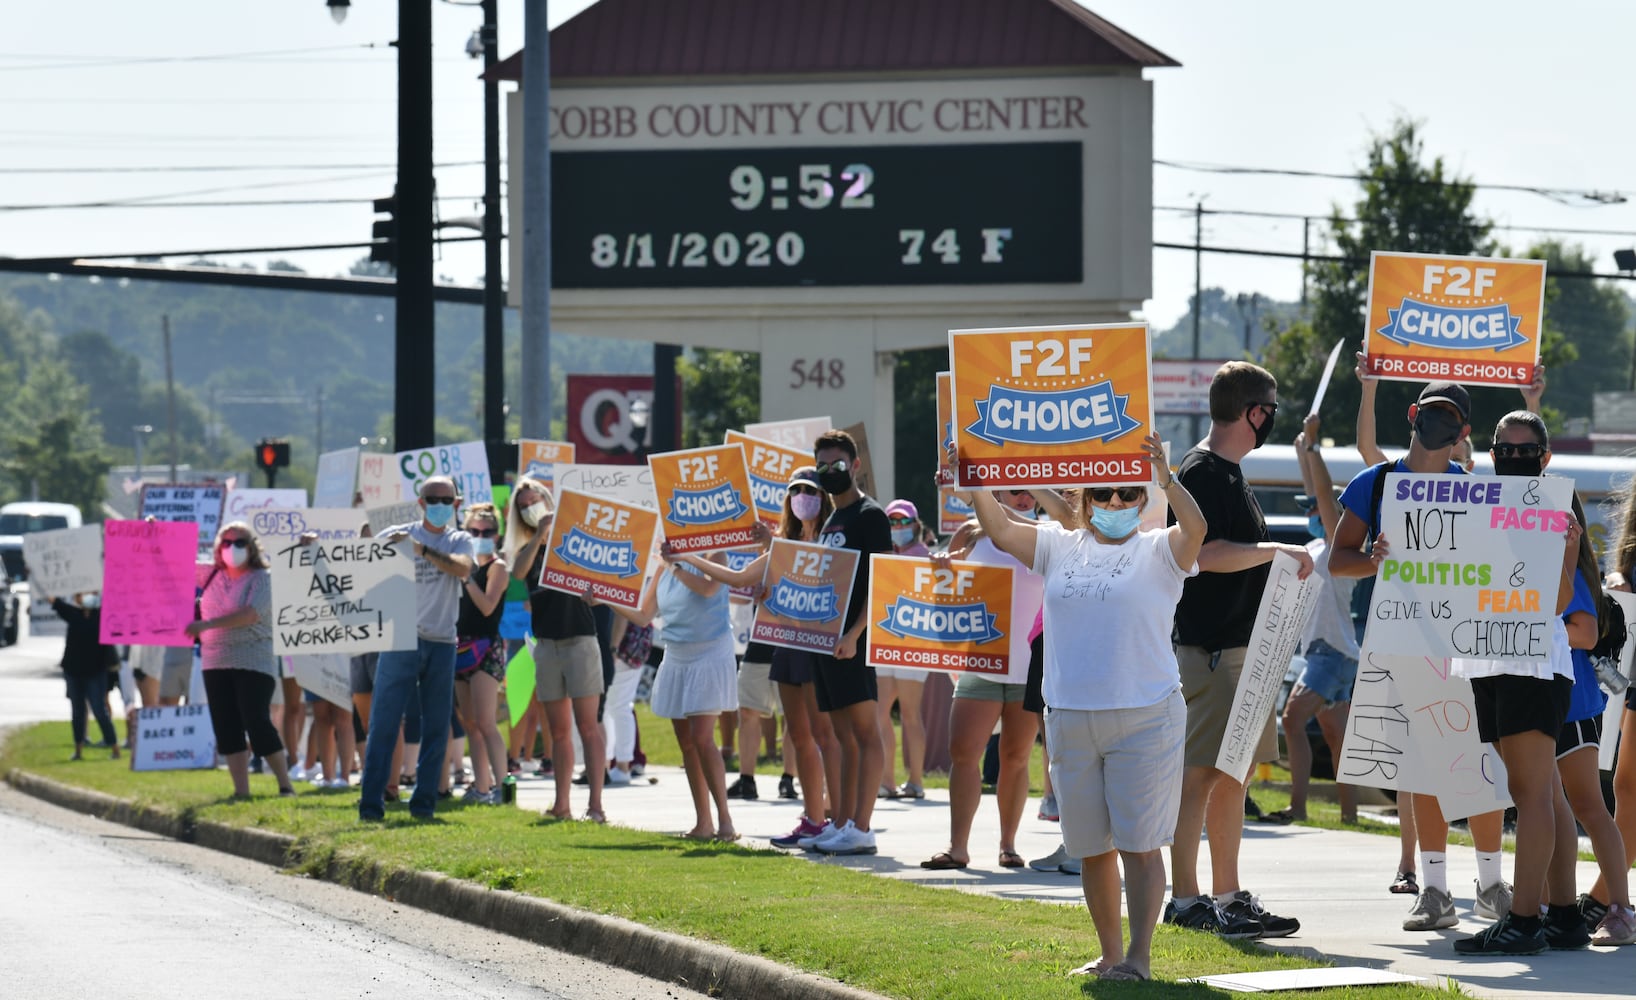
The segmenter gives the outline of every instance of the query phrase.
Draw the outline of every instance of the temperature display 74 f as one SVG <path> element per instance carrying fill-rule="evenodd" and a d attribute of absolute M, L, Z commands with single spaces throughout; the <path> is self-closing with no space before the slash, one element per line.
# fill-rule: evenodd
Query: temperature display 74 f
<path fill-rule="evenodd" d="M 553 153 L 553 284 L 559 288 L 814 286 L 1015 283 L 1077 283 L 1082 280 L 1081 148 L 1078 142 L 971 145 Z"/>

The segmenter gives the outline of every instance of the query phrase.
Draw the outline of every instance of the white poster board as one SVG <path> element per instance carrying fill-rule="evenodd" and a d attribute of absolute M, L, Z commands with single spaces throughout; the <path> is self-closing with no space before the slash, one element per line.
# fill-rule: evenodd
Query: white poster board
<path fill-rule="evenodd" d="M 152 771 L 215 768 L 216 744 L 208 707 L 200 704 L 141 708 L 137 712 L 130 768 L 134 771 Z"/>
<path fill-rule="evenodd" d="M 364 512 L 370 526 L 372 534 L 378 536 L 384 533 L 386 528 L 398 525 L 420 522 L 424 517 L 417 501 L 407 501 L 369 508 Z"/>
<path fill-rule="evenodd" d="M 275 489 L 250 488 L 233 490 L 227 494 L 222 519 L 224 523 L 235 521 L 249 521 L 257 512 L 273 508 L 292 509 L 303 509 L 307 507 L 307 495 L 305 489 Z"/>
<path fill-rule="evenodd" d="M 198 526 L 198 550 L 200 555 L 208 556 L 220 523 L 227 487 L 222 484 L 158 484 L 146 483 L 142 486 L 140 513 L 141 518 L 152 517 L 159 521 L 175 523 L 190 522 Z"/>
<path fill-rule="evenodd" d="M 1623 716 L 1624 698 L 1622 693 L 1610 695 L 1603 717 L 1603 735 L 1599 750 L 1599 769 L 1611 770 L 1614 765 Z M 1627 630 L 1636 631 L 1636 595 L 1618 591 L 1606 591 L 1619 605 L 1625 616 Z M 1632 677 L 1632 663 L 1636 656 L 1636 636 L 1629 636 L 1619 656 L 1619 669 L 1622 675 L 1628 679 Z"/>
<path fill-rule="evenodd" d="M 486 449 L 481 441 L 473 441 L 398 452 L 393 459 L 400 478 L 400 500 L 418 498 L 420 485 L 432 476 L 447 476 L 454 482 L 458 494 L 465 505 L 481 502 L 492 502 L 492 487 Z"/>
<path fill-rule="evenodd" d="M 417 594 L 410 541 L 391 543 L 378 539 L 349 539 L 285 547 L 272 556 L 274 655 L 412 650 L 416 647 Z"/>
<path fill-rule="evenodd" d="M 351 691 L 351 657 L 344 653 L 286 656 L 285 661 L 300 687 L 349 712 L 352 708 Z"/>
<path fill-rule="evenodd" d="M 1273 711 L 1282 684 L 1314 606 L 1320 577 L 1315 573 L 1299 580 L 1300 561 L 1281 551 L 1273 557 L 1215 767 L 1243 783 L 1256 762 L 1255 753 L 1266 722 Z M 1305 738 L 1302 733 L 1290 738 Z"/>
<path fill-rule="evenodd" d="M 358 457 L 356 492 L 365 508 L 400 502 L 402 498 L 402 478 L 397 466 L 395 455 L 369 452 L 361 452 Z"/>
<path fill-rule="evenodd" d="M 558 463 L 554 469 L 553 496 L 560 500 L 561 490 L 568 489 L 614 499 L 650 510 L 658 510 L 652 470 L 649 466 Z"/>
<path fill-rule="evenodd" d="M 831 417 L 824 416 L 777 421 L 752 423 L 745 425 L 744 433 L 748 436 L 809 452 L 813 450 L 816 438 L 835 427 Z"/>
<path fill-rule="evenodd" d="M 74 595 L 86 592 L 100 592 L 102 588 L 103 566 L 102 528 L 99 524 L 82 527 L 25 534 L 23 538 L 23 554 L 29 575 L 31 592 L 72 599 Z"/>
<path fill-rule="evenodd" d="M 1548 659 L 1564 548 L 1565 513 L 1570 509 L 1573 481 L 1559 476 L 1519 477 L 1387 473 L 1381 509 L 1381 534 L 1389 541 L 1390 555 L 1379 564 L 1365 643 L 1378 654 L 1534 661 Z"/>
<path fill-rule="evenodd" d="M 312 506 L 320 508 L 348 508 L 353 504 L 360 449 L 355 446 L 321 454 L 318 461 Z"/>

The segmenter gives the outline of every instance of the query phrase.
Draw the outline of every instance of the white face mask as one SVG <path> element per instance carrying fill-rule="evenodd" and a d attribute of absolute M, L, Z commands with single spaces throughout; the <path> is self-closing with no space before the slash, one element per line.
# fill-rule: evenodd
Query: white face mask
<path fill-rule="evenodd" d="M 95 593 L 90 593 L 83 596 L 81 602 L 82 606 L 87 609 L 94 609 L 100 607 L 100 595 Z"/>
<path fill-rule="evenodd" d="M 223 554 L 225 562 L 233 568 L 241 568 L 249 561 L 249 551 L 247 547 L 243 548 L 235 546 L 225 547 Z"/>
<path fill-rule="evenodd" d="M 550 512 L 546 504 L 542 501 L 538 501 L 522 509 L 520 515 L 525 524 L 531 527 L 536 527 Z"/>

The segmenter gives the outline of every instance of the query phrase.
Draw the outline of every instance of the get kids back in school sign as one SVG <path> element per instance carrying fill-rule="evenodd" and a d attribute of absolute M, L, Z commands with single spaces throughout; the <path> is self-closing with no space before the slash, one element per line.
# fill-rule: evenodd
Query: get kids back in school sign
<path fill-rule="evenodd" d="M 1540 356 L 1546 262 L 1537 260 L 1444 256 L 1374 251 L 1371 259 L 1365 351 L 1367 372 L 1384 379 L 1417 382 L 1450 379 L 1464 384 L 1529 385 Z"/>
<path fill-rule="evenodd" d="M 950 331 L 955 435 L 959 459 L 954 473 L 960 488 L 1012 488 L 1139 484 L 1152 480 L 1152 470 L 1139 445 L 1152 421 L 1148 330 L 1145 324 Z"/>
<path fill-rule="evenodd" d="M 744 450 L 737 444 L 657 454 L 649 458 L 664 538 L 676 553 L 695 553 L 742 547 L 757 541 L 755 530 L 757 517 Z"/>

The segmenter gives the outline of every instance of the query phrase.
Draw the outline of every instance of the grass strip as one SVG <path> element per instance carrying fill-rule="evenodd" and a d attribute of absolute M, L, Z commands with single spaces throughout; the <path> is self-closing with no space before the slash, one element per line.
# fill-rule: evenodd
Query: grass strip
<path fill-rule="evenodd" d="M 218 771 L 132 773 L 121 760 L 68 761 L 71 744 L 67 723 L 43 723 L 13 732 L 0 753 L 0 774 L 17 769 L 192 818 L 279 832 L 300 838 L 302 873 L 322 873 L 332 861 L 344 866 L 372 863 L 426 870 L 535 896 L 718 944 L 886 995 L 909 998 L 1065 998 L 1140 990 L 1143 997 L 1198 997 L 1210 990 L 1172 982 L 1134 986 L 1066 978 L 1066 972 L 1096 955 L 1095 936 L 1083 908 L 937 889 L 736 845 L 699 844 L 652 832 L 545 818 L 531 811 L 445 803 L 431 823 L 412 820 L 402 805 L 391 805 L 384 824 L 359 824 L 355 794 L 302 789 L 294 799 L 277 798 L 272 777 L 254 776 L 252 801 L 232 802 L 226 774 Z M 1318 963 L 1161 925 L 1154 946 L 1154 974 L 1164 980 L 1220 973 L 1310 967 Z M 1322 991 L 1328 995 L 1390 1000 L 1448 994 L 1416 985 Z"/>

